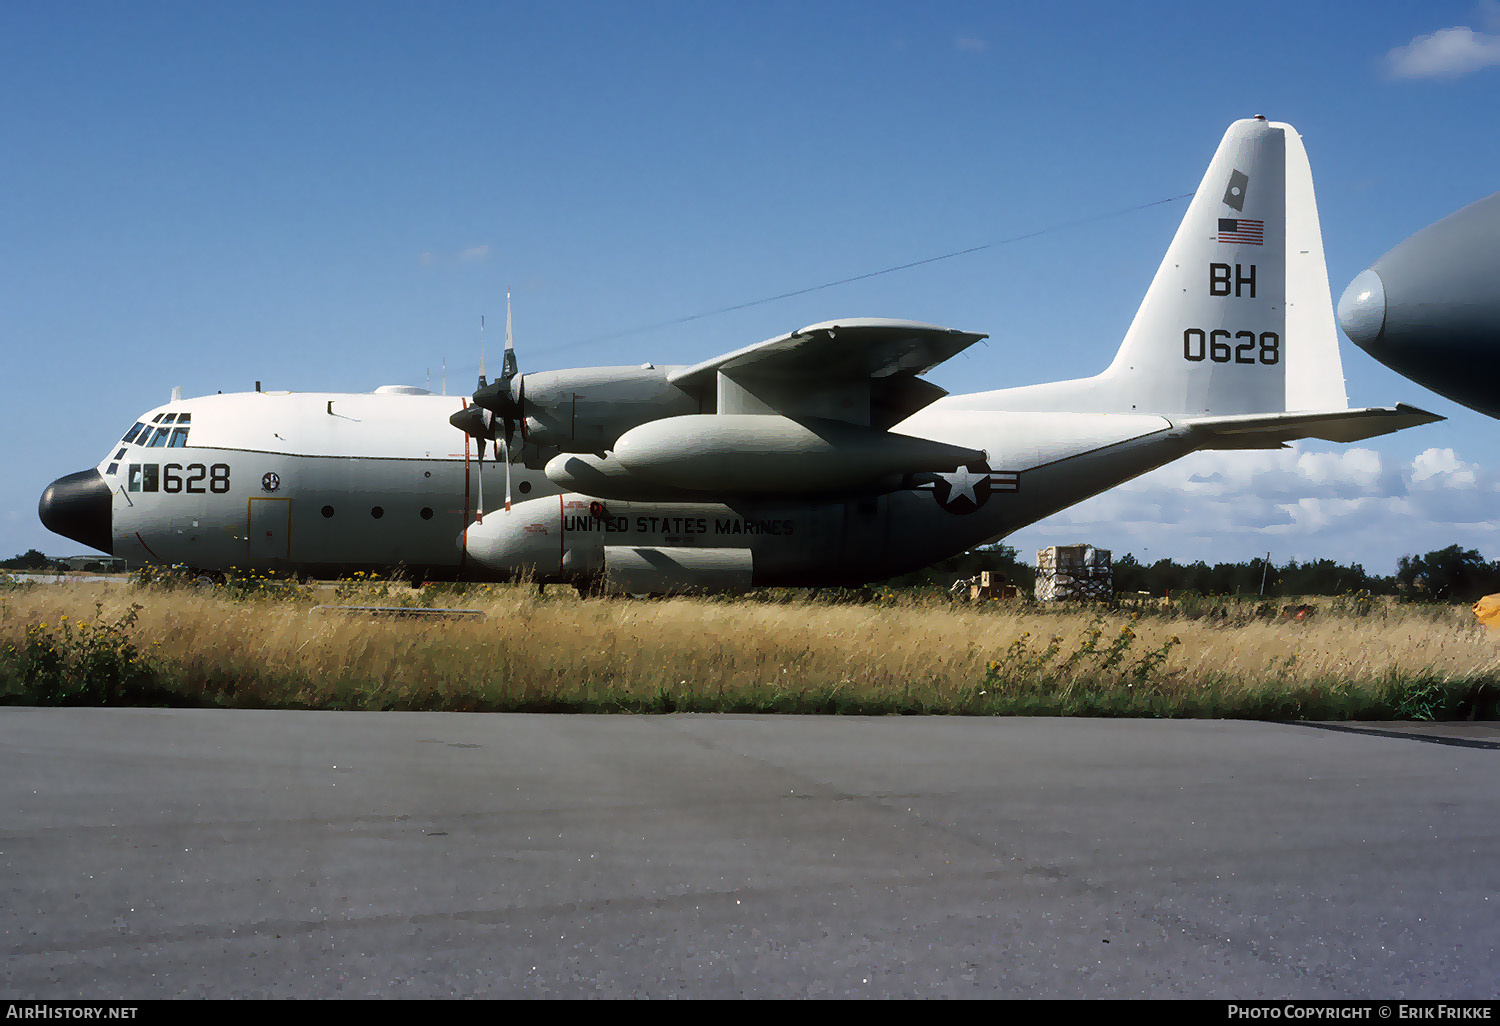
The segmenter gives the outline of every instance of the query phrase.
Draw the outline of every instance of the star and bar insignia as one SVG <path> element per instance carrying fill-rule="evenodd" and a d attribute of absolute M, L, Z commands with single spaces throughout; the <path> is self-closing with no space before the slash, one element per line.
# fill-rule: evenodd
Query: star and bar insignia
<path fill-rule="evenodd" d="M 951 473 L 930 475 L 929 479 L 917 485 L 918 489 L 931 490 L 936 501 L 945 510 L 956 515 L 963 515 L 974 512 L 983 506 L 994 492 L 1019 492 L 1019 472 L 992 471 L 985 462 L 977 462 L 961 466 Z"/>

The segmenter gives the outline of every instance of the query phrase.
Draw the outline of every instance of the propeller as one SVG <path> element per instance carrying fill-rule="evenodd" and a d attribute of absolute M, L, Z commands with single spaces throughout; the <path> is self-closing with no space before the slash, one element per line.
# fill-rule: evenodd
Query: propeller
<path fill-rule="evenodd" d="M 501 376 L 493 383 L 487 384 L 482 375 L 478 388 L 472 397 L 472 403 L 501 418 L 504 426 L 504 438 L 507 448 L 518 421 L 524 419 L 524 376 L 519 374 L 514 350 L 510 295 L 507 291 L 507 318 L 505 348 Z"/>
<path fill-rule="evenodd" d="M 510 296 L 507 291 L 507 320 L 505 350 L 501 377 L 491 385 L 486 376 L 484 338 L 484 321 L 481 317 L 481 364 L 477 387 L 470 404 L 449 416 L 450 423 L 476 440 L 479 465 L 479 511 L 476 521 L 483 521 L 483 469 L 487 441 L 496 441 L 495 456 L 503 456 L 506 472 L 505 510 L 511 509 L 511 476 L 509 442 L 522 409 L 521 389 L 513 343 Z"/>

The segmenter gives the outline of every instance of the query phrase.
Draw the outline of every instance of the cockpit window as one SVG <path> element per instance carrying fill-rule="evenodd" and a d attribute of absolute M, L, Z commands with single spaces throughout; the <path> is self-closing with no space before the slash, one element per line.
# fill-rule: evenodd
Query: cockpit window
<path fill-rule="evenodd" d="M 165 445 L 170 433 L 170 429 L 163 427 L 158 427 L 148 443 L 148 447 L 160 447 Z"/>
<path fill-rule="evenodd" d="M 153 424 L 161 422 L 164 416 L 164 414 L 159 413 L 153 418 L 152 422 Z"/>
<path fill-rule="evenodd" d="M 189 423 L 191 419 L 191 412 L 183 412 L 178 415 L 178 424 L 180 425 Z"/>
<path fill-rule="evenodd" d="M 189 429 L 180 426 L 173 429 L 169 443 L 169 447 L 185 447 L 187 444 L 187 440 Z"/>
<path fill-rule="evenodd" d="M 175 422 L 177 415 L 175 412 L 165 414 L 162 420 L 162 423 L 166 424 Z"/>
<path fill-rule="evenodd" d="M 127 433 L 122 440 L 123 443 L 130 443 L 145 427 L 145 423 L 137 422 Z"/>

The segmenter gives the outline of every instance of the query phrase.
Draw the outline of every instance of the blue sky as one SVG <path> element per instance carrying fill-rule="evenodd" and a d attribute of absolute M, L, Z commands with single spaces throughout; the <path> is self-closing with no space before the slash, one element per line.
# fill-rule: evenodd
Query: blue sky
<path fill-rule="evenodd" d="M 6 366 L 0 394 L 16 430 L 5 448 L 0 553 L 76 549 L 40 526 L 35 501 L 52 478 L 93 465 L 137 414 L 169 396 L 265 387 L 361 391 L 388 383 L 438 384 L 445 358 L 450 392 L 473 388 L 480 315 L 499 325 L 511 287 L 522 370 L 585 364 L 691 363 L 824 318 L 902 316 L 991 334 L 990 340 L 930 375 L 955 392 L 1092 374 L 1110 361 L 1186 205 L 1139 206 L 1192 191 L 1230 121 L 1261 112 L 1300 129 L 1313 164 L 1333 292 L 1411 232 L 1500 186 L 1500 3 L 778 3 L 8 3 L 0 6 L 0 338 Z M 1492 517 L 1500 481 L 1496 424 L 1389 372 L 1344 340 L 1345 377 L 1356 406 L 1412 402 L 1450 420 L 1348 448 L 1310 442 L 1289 453 L 1204 453 L 1011 537 L 1020 549 L 1081 540 L 1155 559 L 1340 558 L 1389 574 L 1398 556 L 1457 542 L 1500 558 Z M 1041 230 L 1034 238 L 729 313 L 683 318 Z"/>

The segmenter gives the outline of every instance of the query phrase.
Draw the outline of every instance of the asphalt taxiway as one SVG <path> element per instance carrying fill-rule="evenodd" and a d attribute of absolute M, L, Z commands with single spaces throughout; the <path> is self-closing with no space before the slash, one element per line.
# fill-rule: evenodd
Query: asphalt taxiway
<path fill-rule="evenodd" d="M 0 850 L 6 998 L 325 997 L 927 997 L 1496 998 L 1500 948 L 1500 731 L 1494 723 L 1439 725 L 883 717 L 490 715 L 483 714 L 0 709 Z"/>

